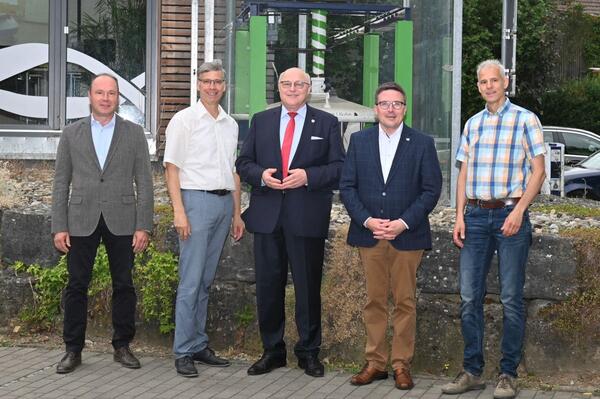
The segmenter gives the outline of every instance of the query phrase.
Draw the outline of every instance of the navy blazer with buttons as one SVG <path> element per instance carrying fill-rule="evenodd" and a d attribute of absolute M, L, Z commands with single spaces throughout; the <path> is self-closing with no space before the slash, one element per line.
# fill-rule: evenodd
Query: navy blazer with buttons
<path fill-rule="evenodd" d="M 244 142 L 236 163 L 236 169 L 242 180 L 250 184 L 252 188 L 249 207 L 242 215 L 248 232 L 269 234 L 274 231 L 283 206 L 292 211 L 286 213 L 286 220 L 283 221 L 293 234 L 300 236 L 325 238 L 328 233 L 333 190 L 337 188 L 344 157 L 339 123 L 336 117 L 307 105 L 306 117 L 298 146 L 290 165 L 290 169 L 302 168 L 306 171 L 308 182 L 306 186 L 284 191 L 272 189 L 261 184 L 263 171 L 268 168 L 277 168 L 274 177 L 282 179 L 281 166 L 280 123 L 281 107 L 272 108 L 253 115 L 248 135 Z"/>
<path fill-rule="evenodd" d="M 441 171 L 433 139 L 427 135 L 404 125 L 396 153 L 386 183 L 383 178 L 379 149 L 379 125 L 352 134 L 340 182 L 340 196 L 352 220 L 347 239 L 348 244 L 361 247 L 372 247 L 379 241 L 373 237 L 373 233 L 363 225 L 368 217 L 393 220 L 400 218 L 410 227 L 390 242 L 398 250 L 431 249 L 431 236 L 428 215 L 434 208 L 440 196 L 442 183 Z"/>

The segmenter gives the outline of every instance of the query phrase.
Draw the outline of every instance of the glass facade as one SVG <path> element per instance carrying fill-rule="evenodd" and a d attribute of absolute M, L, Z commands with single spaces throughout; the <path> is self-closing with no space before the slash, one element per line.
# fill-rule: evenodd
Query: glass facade
<path fill-rule="evenodd" d="M 48 93 L 49 89 L 48 68 L 49 52 L 48 48 L 49 26 L 49 5 L 48 1 L 24 0 L 0 0 L 0 61 L 0 118 L 0 125 L 25 125 L 29 127 L 48 125 Z"/>
<path fill-rule="evenodd" d="M 146 53 L 146 0 L 127 1 L 93 0 L 69 0 L 67 9 L 68 15 L 66 86 L 67 100 L 66 109 L 68 122 L 78 119 L 89 114 L 87 95 L 91 78 L 97 73 L 109 73 L 115 76 L 119 81 L 121 95 L 119 113 L 123 117 L 144 126 Z"/>
<path fill-rule="evenodd" d="M 146 0 L 0 0 L 0 87 L 0 137 L 7 130 L 10 136 L 18 136 L 19 129 L 41 129 L 59 132 L 66 124 L 90 114 L 87 95 L 91 78 L 98 73 L 108 73 L 118 78 L 121 97 L 119 111 L 121 116 L 149 128 L 146 115 L 147 104 L 146 81 L 148 37 L 147 27 L 150 16 Z"/>

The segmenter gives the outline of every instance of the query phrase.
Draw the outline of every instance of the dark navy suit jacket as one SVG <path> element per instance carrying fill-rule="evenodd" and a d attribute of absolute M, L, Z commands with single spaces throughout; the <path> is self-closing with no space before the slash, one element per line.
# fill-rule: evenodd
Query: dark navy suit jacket
<path fill-rule="evenodd" d="M 252 119 L 250 129 L 236 162 L 236 169 L 242 180 L 250 184 L 252 188 L 249 207 L 242 215 L 248 232 L 269 234 L 275 230 L 283 205 L 287 210 L 284 222 L 294 235 L 309 237 L 326 237 L 328 233 L 333 189 L 337 189 L 344 158 L 338 119 L 330 114 L 307 106 L 307 113 L 298 147 L 290 165 L 290 169 L 301 168 L 307 172 L 308 185 L 283 192 L 261 185 L 262 172 L 268 168 L 277 168 L 274 177 L 282 179 L 281 170 L 280 124 L 281 106 L 255 114 Z"/>
<path fill-rule="evenodd" d="M 428 215 L 434 208 L 440 196 L 442 181 L 441 171 L 433 139 L 427 135 L 404 125 L 396 153 L 386 182 L 384 182 L 381 166 L 378 140 L 379 126 L 375 126 L 352 134 L 340 182 L 340 192 L 342 200 L 352 220 L 347 241 L 350 245 L 364 247 L 373 247 L 377 242 L 372 232 L 362 225 L 368 217 L 393 220 L 400 218 L 410 227 L 390 242 L 398 250 L 431 249 L 431 236 Z"/>

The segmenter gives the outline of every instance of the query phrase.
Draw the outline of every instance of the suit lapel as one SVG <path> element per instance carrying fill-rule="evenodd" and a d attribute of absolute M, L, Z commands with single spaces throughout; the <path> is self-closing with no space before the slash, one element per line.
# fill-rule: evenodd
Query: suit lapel
<path fill-rule="evenodd" d="M 92 133 L 91 128 L 91 115 L 85 118 L 85 122 L 83 134 L 84 148 L 86 148 L 89 155 L 90 159 L 94 159 L 93 160 L 100 173 L 102 169 L 100 165 L 93 141 Z"/>
<path fill-rule="evenodd" d="M 372 129 L 368 141 L 368 145 L 370 153 L 369 159 L 373 159 L 375 163 L 376 174 L 381 184 L 385 184 L 384 181 L 381 162 L 379 146 L 379 128 L 376 124 Z"/>
<path fill-rule="evenodd" d="M 120 117 L 115 114 L 115 125 L 111 142 L 107 156 L 105 162 L 104 167 L 102 171 L 104 172 L 108 167 L 110 163 L 111 159 L 116 151 L 117 146 L 118 148 L 118 143 L 123 135 L 121 125 L 122 121 Z"/>
<path fill-rule="evenodd" d="M 411 147 L 412 130 L 405 125 L 403 125 L 400 139 L 392 164 L 388 177 L 386 184 L 390 182 L 397 171 L 401 162 L 401 160 L 404 155 Z"/>
<path fill-rule="evenodd" d="M 273 143 L 273 148 L 272 150 L 275 155 L 276 159 L 275 161 L 279 172 L 281 172 L 282 162 L 281 153 L 280 132 L 280 128 L 282 107 L 281 106 L 273 108 L 271 118 L 273 129 L 271 132 L 272 139 L 269 141 Z"/>

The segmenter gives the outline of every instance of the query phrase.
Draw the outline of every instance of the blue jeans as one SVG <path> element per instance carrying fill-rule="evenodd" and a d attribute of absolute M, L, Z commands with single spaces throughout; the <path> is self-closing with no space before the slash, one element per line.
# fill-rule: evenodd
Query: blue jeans
<path fill-rule="evenodd" d="M 186 214 L 191 227 L 191 236 L 185 240 L 179 240 L 180 249 L 179 268 L 179 282 L 177 293 L 175 316 L 175 329 L 173 351 L 176 358 L 180 358 L 202 350 L 208 345 L 208 337 L 205 330 L 206 324 L 209 289 L 214 279 L 217 267 L 224 243 L 230 228 L 233 210 L 233 200 L 232 195 L 220 196 L 196 190 L 182 190 L 182 198 Z"/>
<path fill-rule="evenodd" d="M 467 205 L 465 212 L 466 233 L 463 247 L 460 254 L 460 268 L 459 277 L 460 281 L 462 333 L 464 341 L 464 355 L 463 368 L 470 373 L 478 376 L 482 374 L 484 366 L 483 346 L 484 326 L 483 304 L 486 293 L 486 280 L 492 257 L 496 251 L 498 255 L 500 292 L 500 297 L 503 308 L 503 335 L 501 344 L 502 358 L 500 364 L 501 373 L 517 377 L 517 368 L 521 360 L 526 318 L 526 311 L 523 296 L 527 258 L 532 239 L 529 215 L 526 210 L 520 230 L 514 235 L 509 237 L 502 236 L 501 228 L 506 218 L 514 207 L 510 206 L 498 209 L 483 209 L 477 206 Z"/>

